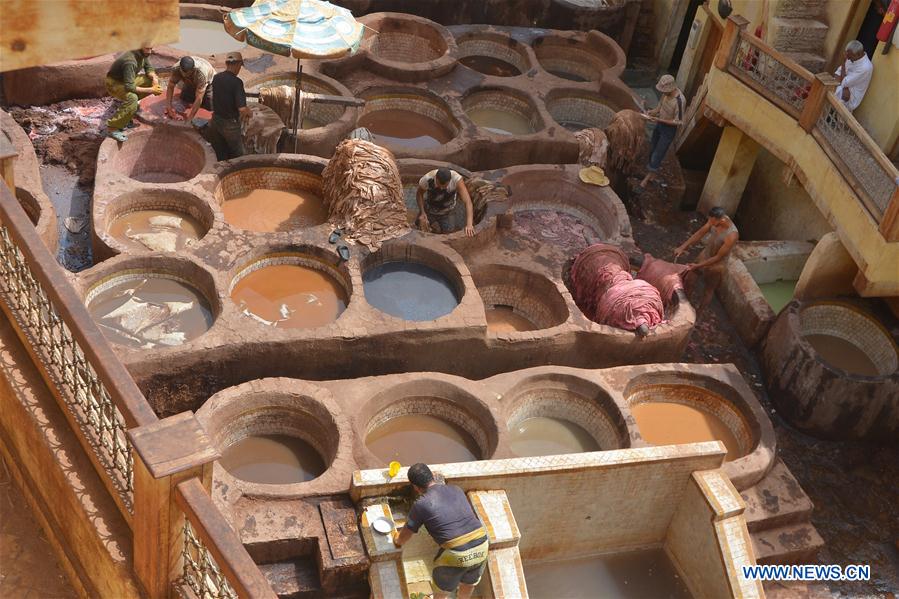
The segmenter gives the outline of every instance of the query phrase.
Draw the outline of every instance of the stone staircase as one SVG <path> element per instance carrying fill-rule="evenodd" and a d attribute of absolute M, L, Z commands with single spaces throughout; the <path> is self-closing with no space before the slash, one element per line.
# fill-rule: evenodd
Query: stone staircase
<path fill-rule="evenodd" d="M 778 50 L 813 73 L 822 72 L 826 67 L 827 59 L 824 54 L 824 40 L 830 26 L 826 23 L 825 10 L 828 0 L 783 0 L 778 3 L 776 12 L 772 20 L 769 35 L 769 43 Z"/>

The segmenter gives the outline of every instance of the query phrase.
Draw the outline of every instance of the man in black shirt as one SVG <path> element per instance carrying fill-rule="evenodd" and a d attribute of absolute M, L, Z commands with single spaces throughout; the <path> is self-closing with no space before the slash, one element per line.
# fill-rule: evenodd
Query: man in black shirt
<path fill-rule="evenodd" d="M 435 481 L 432 471 L 424 463 L 417 463 L 410 467 L 407 476 L 415 491 L 419 496 L 409 513 L 405 525 L 396 536 L 395 543 L 400 548 L 424 525 L 432 537 L 441 547 L 435 558 L 432 573 L 432 585 L 435 590 L 434 599 L 446 598 L 458 590 L 457 599 L 468 599 L 481 578 L 487 562 L 488 546 L 487 531 L 475 513 L 464 491 L 458 487 L 439 483 Z"/>
<path fill-rule="evenodd" d="M 213 96 L 215 99 L 213 116 L 208 129 L 208 138 L 216 153 L 218 160 L 225 160 L 242 156 L 245 152 L 242 139 L 240 117 L 245 114 L 249 114 L 249 109 L 246 105 L 246 97 L 243 82 L 238 76 L 243 64 L 242 55 L 238 52 L 232 52 L 226 55 L 226 70 L 215 75 L 212 81 Z"/>

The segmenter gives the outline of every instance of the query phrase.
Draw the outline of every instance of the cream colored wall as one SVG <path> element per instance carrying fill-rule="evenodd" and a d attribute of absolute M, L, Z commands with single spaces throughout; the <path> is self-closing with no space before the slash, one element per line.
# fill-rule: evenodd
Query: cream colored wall
<path fill-rule="evenodd" d="M 795 179 L 791 185 L 784 184 L 783 176 L 786 165 L 770 152 L 761 147 L 736 215 L 736 220 L 743 240 L 783 240 L 816 241 L 833 229 L 801 184 Z"/>
<path fill-rule="evenodd" d="M 833 65 L 835 69 L 843 55 L 846 43 L 856 35 L 872 0 L 829 0 L 826 5 L 825 12 L 829 29 L 825 37 L 825 56 L 828 60 L 828 64 Z"/>
<path fill-rule="evenodd" d="M 899 48 L 894 46 L 886 56 L 881 53 L 885 44 L 881 42 L 877 47 L 873 58 L 874 70 L 870 86 L 861 104 L 854 114 L 857 119 L 880 147 L 888 154 L 899 140 L 899 79 Z"/>

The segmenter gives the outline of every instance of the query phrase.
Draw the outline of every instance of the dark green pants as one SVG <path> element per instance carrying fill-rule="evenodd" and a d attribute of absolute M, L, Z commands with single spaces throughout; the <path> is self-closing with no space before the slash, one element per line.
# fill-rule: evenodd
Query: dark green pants
<path fill-rule="evenodd" d="M 230 120 L 213 115 L 208 127 L 207 138 L 215 151 L 218 160 L 226 160 L 239 157 L 245 154 L 240 124 L 238 119 Z"/>

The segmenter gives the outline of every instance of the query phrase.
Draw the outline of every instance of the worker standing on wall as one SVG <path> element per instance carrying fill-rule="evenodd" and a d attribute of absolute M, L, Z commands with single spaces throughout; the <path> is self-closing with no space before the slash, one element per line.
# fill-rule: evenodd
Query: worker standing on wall
<path fill-rule="evenodd" d="M 173 67 L 168 86 L 167 93 L 165 115 L 176 120 L 190 120 L 194 118 L 201 107 L 212 111 L 212 81 L 216 74 L 212 64 L 200 57 L 185 56 Z M 184 114 L 180 114 L 173 108 L 172 103 L 175 88 L 179 82 L 182 86 L 180 97 L 185 104 L 192 104 L 191 109 Z"/>
<path fill-rule="evenodd" d="M 447 168 L 438 168 L 427 173 L 420 179 L 417 194 L 417 201 L 419 209 L 419 213 L 417 221 L 421 230 L 443 233 L 449 233 L 454 231 L 452 219 L 457 202 L 457 197 L 461 197 L 465 207 L 466 217 L 465 234 L 470 237 L 474 235 L 473 220 L 473 208 L 470 195 L 462 177 L 459 173 Z"/>
<path fill-rule="evenodd" d="M 739 239 L 739 233 L 734 223 L 726 214 L 722 207 L 714 207 L 709 211 L 707 222 L 683 244 L 674 250 L 674 255 L 676 259 L 698 241 L 704 240 L 705 246 L 698 258 L 699 262 L 688 265 L 684 273 L 698 271 L 703 274 L 704 292 L 698 311 L 703 311 L 711 302 L 714 293 L 722 280 L 728 257 Z"/>
<path fill-rule="evenodd" d="M 242 55 L 238 52 L 231 52 L 226 55 L 226 70 L 215 75 L 212 81 L 212 93 L 215 100 L 213 116 L 208 127 L 208 138 L 216 153 L 218 160 L 226 160 L 241 156 L 245 153 L 240 122 L 243 115 L 249 116 L 251 110 L 247 107 L 244 83 L 238 76 L 243 64 Z"/>
<path fill-rule="evenodd" d="M 107 121 L 107 135 L 123 143 L 127 138 L 122 129 L 132 126 L 132 119 L 139 109 L 139 99 L 151 94 L 159 96 L 162 92 L 157 75 L 148 58 L 152 52 L 152 47 L 145 45 L 139 49 L 126 52 L 117 57 L 107 73 L 105 84 L 109 94 L 122 102 L 112 118 Z"/>
<path fill-rule="evenodd" d="M 396 536 L 395 543 L 400 548 L 424 525 L 441 548 L 436 555 L 432 572 L 432 585 L 435 591 L 435 599 L 448 597 L 458 589 L 457 599 L 469 599 L 480 580 L 487 563 L 488 547 L 487 531 L 475 513 L 463 490 L 455 486 L 438 483 L 429 467 L 421 462 L 410 467 L 407 476 L 418 497 L 408 515 L 405 525 Z"/>
<path fill-rule="evenodd" d="M 641 182 L 639 187 L 644 188 L 656 177 L 669 148 L 675 138 L 678 128 L 682 124 L 686 103 L 685 97 L 677 87 L 673 76 L 666 74 L 657 81 L 656 89 L 662 94 L 658 106 L 643 115 L 647 120 L 655 123 L 651 141 L 650 157 L 647 174 Z"/>

